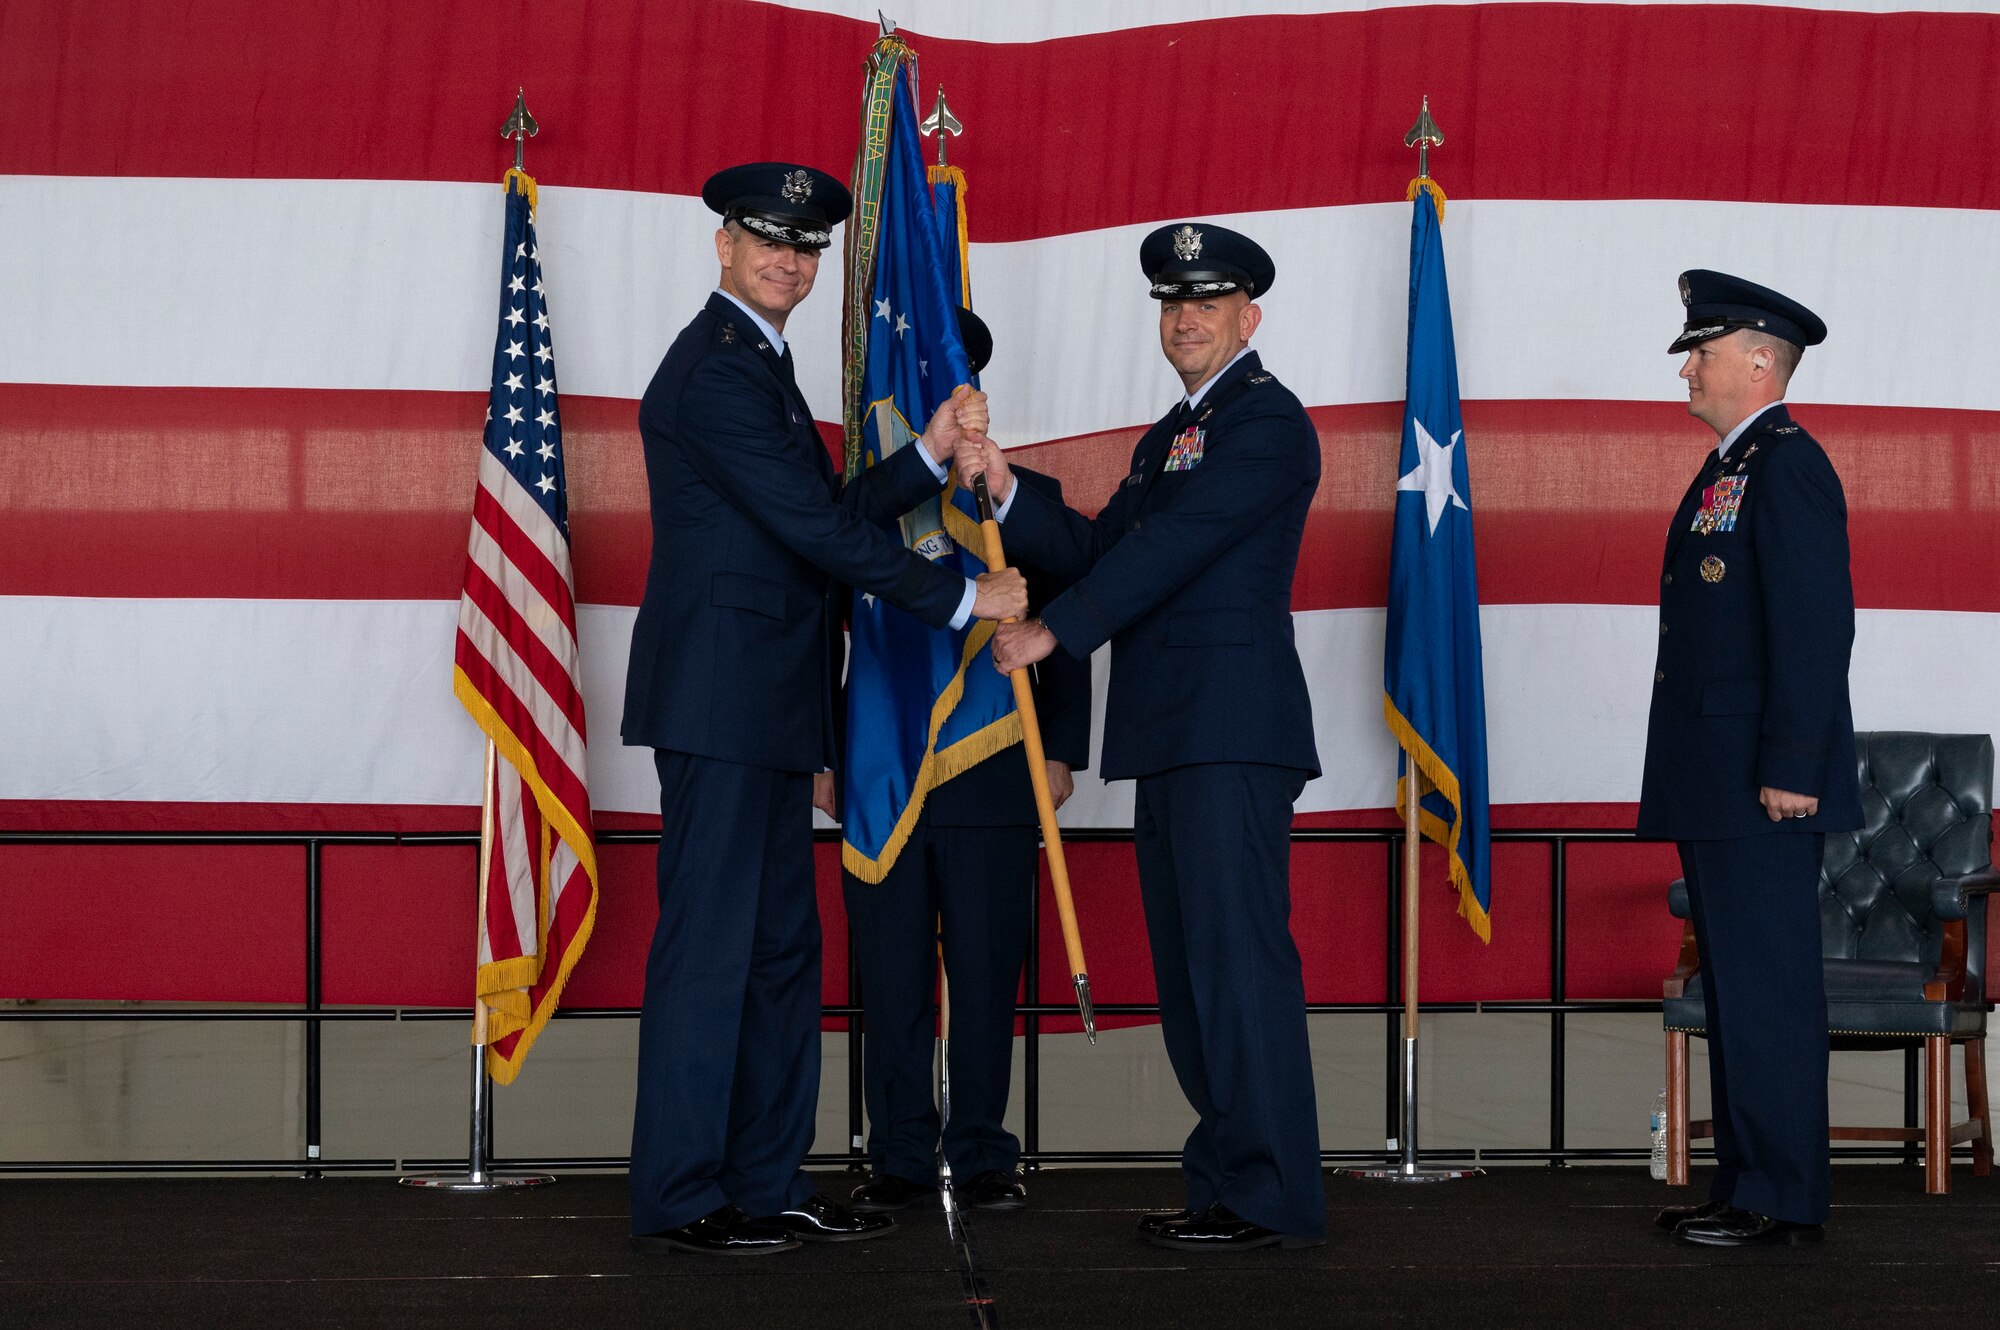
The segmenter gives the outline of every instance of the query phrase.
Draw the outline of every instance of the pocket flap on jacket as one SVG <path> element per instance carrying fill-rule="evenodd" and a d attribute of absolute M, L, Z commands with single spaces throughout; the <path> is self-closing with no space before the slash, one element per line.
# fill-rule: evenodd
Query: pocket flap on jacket
<path fill-rule="evenodd" d="M 719 572 L 713 575 L 711 603 L 716 606 L 744 609 L 781 621 L 786 617 L 787 591 L 783 585 L 750 575 L 730 572 Z"/>
<path fill-rule="evenodd" d="M 1706 716 L 1758 714 L 1763 710 L 1764 696 L 1763 680 L 1752 678 L 1737 678 L 1705 682 L 1702 689 L 1701 714 Z"/>
<path fill-rule="evenodd" d="M 1199 646 L 1248 644 L 1252 641 L 1249 611 L 1239 609 L 1214 609 L 1176 613 L 1169 620 L 1166 641 L 1167 646 Z"/>

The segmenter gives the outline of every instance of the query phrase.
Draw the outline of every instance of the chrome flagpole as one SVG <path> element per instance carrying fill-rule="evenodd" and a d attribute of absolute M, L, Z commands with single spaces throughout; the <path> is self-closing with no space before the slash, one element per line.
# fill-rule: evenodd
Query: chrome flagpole
<path fill-rule="evenodd" d="M 1418 963 L 1418 921 L 1420 845 L 1419 803 L 1429 784 L 1410 754 L 1405 752 L 1404 838 L 1402 864 L 1402 997 L 1403 1001 L 1402 1058 L 1400 1161 L 1394 1165 L 1348 1170 L 1351 1177 L 1398 1182 L 1432 1182 L 1480 1175 L 1483 1169 L 1424 1167 L 1419 1161 L 1418 1052 L 1419 1048 Z"/>
<path fill-rule="evenodd" d="M 483 998 L 475 991 L 472 1032 L 472 1069 L 467 1170 L 462 1174 L 449 1172 L 406 1174 L 397 1178 L 400 1185 L 460 1193 L 482 1193 L 513 1188 L 547 1185 L 556 1181 L 552 1174 L 500 1174 L 489 1169 L 492 1081 L 485 1065 L 488 1041 L 488 1008 Z M 482 807 L 475 943 L 475 989 L 478 963 L 483 955 L 494 822 L 494 800 L 497 754 L 490 739 L 486 749 L 485 784 Z"/>

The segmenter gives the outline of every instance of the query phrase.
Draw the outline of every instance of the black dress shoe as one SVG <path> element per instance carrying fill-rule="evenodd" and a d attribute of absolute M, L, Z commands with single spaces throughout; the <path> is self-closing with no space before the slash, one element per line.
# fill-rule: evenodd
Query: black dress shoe
<path fill-rule="evenodd" d="M 749 1218 L 733 1207 L 724 1207 L 686 1225 L 654 1233 L 633 1235 L 629 1241 L 633 1249 L 642 1252 L 678 1251 L 717 1256 L 757 1256 L 793 1250 L 800 1246 L 799 1241 L 781 1229 Z"/>
<path fill-rule="evenodd" d="M 897 1228 L 895 1220 L 884 1214 L 863 1214 L 814 1194 L 798 1206 L 757 1220 L 759 1224 L 767 1225 L 803 1242 L 849 1242 L 884 1236 Z"/>
<path fill-rule="evenodd" d="M 891 1174 L 877 1174 L 855 1188 L 850 1195 L 850 1205 L 853 1210 L 863 1213 L 876 1213 L 902 1210 L 917 1200 L 933 1196 L 937 1190 L 934 1184 L 914 1182 Z"/>
<path fill-rule="evenodd" d="M 1203 1213 L 1188 1208 L 1170 1212 L 1144 1214 L 1138 1221 L 1139 1235 L 1146 1239 L 1167 1225 L 1184 1223 L 1195 1218 Z"/>
<path fill-rule="evenodd" d="M 1245 1250 L 1275 1245 L 1298 1248 L 1323 1245 L 1325 1239 L 1286 1235 L 1257 1225 L 1237 1215 L 1226 1206 L 1219 1204 L 1186 1220 L 1162 1224 L 1144 1235 L 1146 1241 L 1158 1246 L 1181 1250 Z"/>
<path fill-rule="evenodd" d="M 1706 1219 L 1727 1208 L 1726 1203 L 1712 1200 L 1697 1206 L 1671 1207 L 1662 1209 L 1656 1216 L 1654 1222 L 1660 1228 L 1671 1233 L 1681 1224 L 1691 1220 Z"/>
<path fill-rule="evenodd" d="M 1014 1174 L 993 1168 L 974 1176 L 967 1185 L 961 1197 L 962 1205 L 981 1210 L 1016 1210 L 1026 1208 L 1027 1196 L 1024 1185 Z"/>
<path fill-rule="evenodd" d="M 1686 1244 L 1719 1247 L 1790 1245 L 1820 1242 L 1824 1236 L 1823 1225 L 1794 1223 L 1726 1205 L 1709 1216 L 1685 1221 L 1674 1231 L 1675 1240 Z"/>

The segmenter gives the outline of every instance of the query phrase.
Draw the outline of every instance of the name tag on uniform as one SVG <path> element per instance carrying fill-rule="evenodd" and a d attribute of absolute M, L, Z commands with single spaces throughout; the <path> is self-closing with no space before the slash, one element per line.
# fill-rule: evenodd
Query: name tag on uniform
<path fill-rule="evenodd" d="M 1702 502 L 1690 530 L 1705 535 L 1720 532 L 1732 532 L 1736 523 L 1747 484 L 1748 476 L 1739 474 L 1720 478 L 1704 490 Z"/>
<path fill-rule="evenodd" d="M 1163 469 L 1168 472 L 1190 470 L 1202 461 L 1205 445 L 1205 430 L 1192 424 L 1173 440 Z"/>

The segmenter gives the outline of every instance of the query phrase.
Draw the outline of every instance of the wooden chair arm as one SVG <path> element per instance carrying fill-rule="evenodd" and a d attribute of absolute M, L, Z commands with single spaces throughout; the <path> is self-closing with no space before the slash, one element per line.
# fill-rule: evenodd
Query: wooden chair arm
<path fill-rule="evenodd" d="M 1963 920 L 1947 920 L 1944 925 L 1940 957 L 1936 973 L 1924 986 L 1924 996 L 1927 1001 L 1962 1001 L 1964 993 L 1966 976 L 1965 972 L 1966 944 L 1965 925 Z"/>
<path fill-rule="evenodd" d="M 1663 996 L 1667 998 L 1677 998 L 1685 996 L 1687 982 L 1695 976 L 1699 969 L 1699 956 L 1693 924 L 1691 920 L 1685 923 L 1677 967 L 1663 984 Z M 1962 966 L 1963 940 L 1962 935 L 1960 940 L 1961 970 Z"/>

